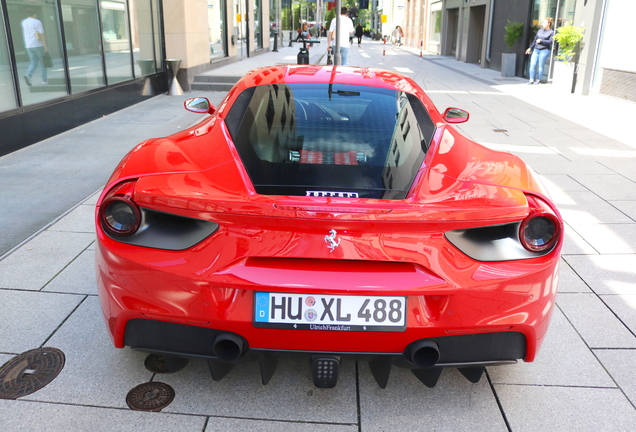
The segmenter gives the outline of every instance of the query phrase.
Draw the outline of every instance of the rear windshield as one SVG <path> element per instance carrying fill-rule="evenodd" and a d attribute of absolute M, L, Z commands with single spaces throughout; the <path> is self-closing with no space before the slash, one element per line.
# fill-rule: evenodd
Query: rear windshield
<path fill-rule="evenodd" d="M 271 195 L 328 196 L 360 198 L 404 199 L 420 167 L 435 130 L 434 125 L 420 101 L 410 94 L 394 90 L 361 86 L 333 84 L 275 84 L 249 88 L 241 94 L 226 117 L 228 128 L 257 193 Z"/>

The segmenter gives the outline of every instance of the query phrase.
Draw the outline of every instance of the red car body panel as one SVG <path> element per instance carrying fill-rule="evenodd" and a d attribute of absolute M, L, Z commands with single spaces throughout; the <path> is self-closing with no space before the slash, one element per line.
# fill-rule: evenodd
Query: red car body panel
<path fill-rule="evenodd" d="M 359 68 L 307 66 L 278 66 L 251 71 L 230 91 L 215 113 L 195 126 L 169 137 L 146 140 L 130 152 L 115 170 L 97 204 L 97 237 L 96 260 L 100 302 L 114 346 L 123 348 L 127 323 L 132 319 L 157 320 L 233 332 L 244 337 L 250 348 L 289 351 L 402 354 L 410 343 L 419 339 L 494 332 L 520 332 L 526 337 L 525 361 L 533 361 L 546 333 L 555 301 L 561 241 L 548 254 L 530 259 L 489 262 L 473 260 L 448 241 L 443 234 L 447 231 L 522 221 L 528 214 L 527 194 L 539 196 L 558 214 L 532 170 L 514 155 L 494 151 L 470 141 L 445 122 L 428 97 L 410 79 L 395 73 Z M 406 200 L 325 198 L 256 194 L 225 124 L 226 113 L 243 89 L 256 85 L 305 82 L 342 83 L 397 89 L 417 95 L 438 128 Z M 256 328 L 254 324 L 254 291 L 351 295 L 407 296 L 407 323 L 405 332 L 351 332 Z M 109 237 L 100 225 L 100 204 L 113 186 L 126 179 L 136 179 L 134 200 L 140 207 L 218 223 L 219 230 L 187 250 L 162 250 L 126 244 Z M 332 228 L 340 234 L 340 247 L 330 252 L 323 238 Z"/>

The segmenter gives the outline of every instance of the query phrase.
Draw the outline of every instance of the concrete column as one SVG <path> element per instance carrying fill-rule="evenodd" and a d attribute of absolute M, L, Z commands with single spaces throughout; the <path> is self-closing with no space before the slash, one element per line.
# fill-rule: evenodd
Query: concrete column
<path fill-rule="evenodd" d="M 605 0 L 592 0 L 589 2 L 577 3 L 575 15 L 575 25 L 585 27 L 585 35 L 582 46 L 584 47 L 579 58 L 577 84 L 575 92 L 584 95 L 588 95 L 591 87 L 594 70 L 594 63 L 596 59 L 598 49 L 603 6 Z"/>
<path fill-rule="evenodd" d="M 163 0 L 166 58 L 175 59 L 181 59 L 181 69 L 190 69 L 210 62 L 209 49 L 208 9 L 207 0 Z"/>

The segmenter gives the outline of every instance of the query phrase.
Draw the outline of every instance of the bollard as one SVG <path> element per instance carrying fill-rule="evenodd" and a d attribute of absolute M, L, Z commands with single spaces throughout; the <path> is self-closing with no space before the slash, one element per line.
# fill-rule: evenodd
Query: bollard
<path fill-rule="evenodd" d="M 386 48 L 386 37 L 383 38 L 384 45 L 383 50 L 383 54 L 381 55 L 385 56 Z"/>
<path fill-rule="evenodd" d="M 278 41 L 279 33 L 277 29 L 274 33 L 274 43 L 273 52 L 278 52 Z"/>
<path fill-rule="evenodd" d="M 176 59 L 166 59 L 165 62 L 168 68 L 172 74 L 172 81 L 168 91 L 166 95 L 183 95 L 183 91 L 177 79 L 177 75 L 181 61 L 182 60 Z"/>
<path fill-rule="evenodd" d="M 422 59 L 423 53 L 423 41 L 420 41 L 420 60 Z"/>
<path fill-rule="evenodd" d="M 288 47 L 292 47 L 292 42 L 293 34 L 291 30 L 290 29 L 289 39 L 289 43 Z"/>
<path fill-rule="evenodd" d="M 150 59 L 144 59 L 136 61 L 139 66 L 142 74 L 145 78 L 143 87 L 141 93 L 142 96 L 153 96 L 156 94 L 151 82 L 148 76 L 154 72 L 154 60 Z"/>

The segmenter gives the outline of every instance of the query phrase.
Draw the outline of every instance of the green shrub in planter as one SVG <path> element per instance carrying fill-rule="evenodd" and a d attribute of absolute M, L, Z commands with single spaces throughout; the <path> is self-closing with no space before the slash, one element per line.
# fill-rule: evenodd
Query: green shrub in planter
<path fill-rule="evenodd" d="M 510 52 L 515 44 L 522 36 L 523 32 L 524 24 L 519 22 L 512 22 L 508 19 L 508 24 L 505 28 L 505 32 L 504 39 L 505 42 L 508 47 L 508 52 Z"/>
<path fill-rule="evenodd" d="M 575 26 L 563 26 L 558 29 L 554 36 L 554 40 L 559 43 L 559 52 L 556 58 L 567 63 L 575 55 L 579 45 L 584 36 L 584 28 Z"/>

